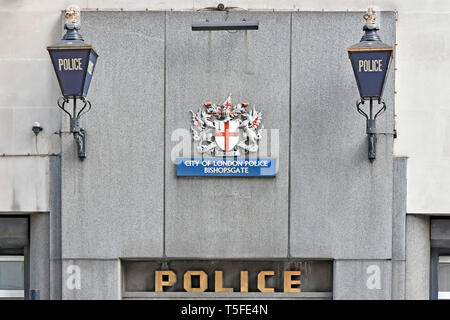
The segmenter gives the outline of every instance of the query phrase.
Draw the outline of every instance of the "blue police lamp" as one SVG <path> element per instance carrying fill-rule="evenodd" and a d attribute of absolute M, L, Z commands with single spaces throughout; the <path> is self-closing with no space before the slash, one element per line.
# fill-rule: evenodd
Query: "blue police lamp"
<path fill-rule="evenodd" d="M 377 32 L 379 29 L 375 21 L 377 16 L 373 9 L 369 8 L 368 13 L 364 15 L 366 23 L 363 29 L 365 33 L 358 44 L 348 47 L 349 58 L 351 62 L 356 80 L 360 96 L 356 103 L 357 111 L 366 118 L 366 132 L 368 135 L 369 144 L 368 149 L 368 157 L 371 162 L 376 158 L 376 126 L 375 122 L 377 117 L 386 110 L 386 105 L 382 98 L 383 91 L 393 53 L 393 47 L 382 42 Z M 381 107 L 373 116 L 373 103 L 374 99 Z M 368 114 L 360 108 L 369 99 L 369 112 Z"/>
<path fill-rule="evenodd" d="M 90 44 L 86 44 L 78 31 L 80 28 L 79 17 L 80 19 L 80 9 L 76 6 L 71 6 L 65 10 L 65 16 L 66 22 L 64 27 L 67 31 L 61 42 L 47 47 L 59 84 L 62 93 L 62 97 L 58 99 L 58 106 L 70 116 L 70 131 L 73 135 L 76 141 L 78 148 L 78 155 L 81 161 L 86 157 L 86 131 L 80 127 L 80 117 L 91 109 L 91 103 L 86 97 L 94 70 L 98 55 Z M 71 99 L 73 102 L 72 114 L 65 108 Z M 77 100 L 79 100 L 84 104 L 81 108 L 77 110 Z"/>

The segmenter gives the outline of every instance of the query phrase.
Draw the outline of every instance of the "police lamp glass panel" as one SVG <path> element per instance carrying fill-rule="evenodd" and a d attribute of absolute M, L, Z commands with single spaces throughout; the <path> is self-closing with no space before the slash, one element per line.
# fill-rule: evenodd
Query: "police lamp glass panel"
<path fill-rule="evenodd" d="M 358 51 L 353 48 L 356 51 L 351 51 L 349 53 L 356 79 L 360 95 L 362 99 L 378 99 L 382 96 L 386 77 L 392 52 L 391 50 L 370 50 Z"/>
<path fill-rule="evenodd" d="M 89 45 L 85 46 L 74 46 L 66 45 L 71 47 L 57 46 L 49 47 L 48 49 L 52 62 L 60 87 L 62 93 L 64 97 L 86 97 L 97 58 L 97 54 L 95 52 Z"/>
<path fill-rule="evenodd" d="M 24 299 L 24 256 L 0 256 L 0 299 Z"/>
<path fill-rule="evenodd" d="M 393 47 L 382 42 L 377 32 L 379 28 L 375 21 L 377 16 L 373 10 L 369 9 L 369 12 L 364 16 L 366 23 L 363 29 L 365 32 L 359 43 L 349 47 L 348 52 L 352 65 L 361 98 L 364 99 L 381 99 L 384 86 L 392 56 Z"/>
<path fill-rule="evenodd" d="M 47 47 L 62 93 L 65 98 L 82 98 L 86 97 L 98 55 L 90 44 L 85 43 L 83 38 L 79 32 L 80 28 L 80 9 L 76 6 L 71 6 L 65 10 L 65 16 L 66 22 L 64 27 L 66 32 L 62 40 L 54 45 Z"/>

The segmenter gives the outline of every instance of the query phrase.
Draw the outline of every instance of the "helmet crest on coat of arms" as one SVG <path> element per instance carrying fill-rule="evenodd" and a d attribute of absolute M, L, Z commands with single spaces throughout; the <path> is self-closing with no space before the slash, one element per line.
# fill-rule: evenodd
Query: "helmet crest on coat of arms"
<path fill-rule="evenodd" d="M 229 96 L 223 104 L 215 104 L 208 102 L 204 104 L 203 108 L 199 108 L 197 113 L 192 112 L 192 125 L 191 129 L 194 141 L 198 143 L 196 147 L 197 151 L 201 153 L 206 153 L 217 156 L 239 156 L 242 149 L 245 153 L 258 151 L 258 143 L 262 136 L 263 129 L 261 112 L 256 111 L 255 108 L 249 109 L 248 103 L 231 104 L 231 96 Z"/>

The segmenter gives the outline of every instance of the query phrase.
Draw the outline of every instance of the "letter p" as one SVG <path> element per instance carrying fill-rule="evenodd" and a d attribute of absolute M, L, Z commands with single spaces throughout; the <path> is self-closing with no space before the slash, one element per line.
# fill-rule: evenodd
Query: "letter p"
<path fill-rule="evenodd" d="M 361 72 L 361 70 L 364 66 L 364 60 L 359 60 L 359 72 Z"/>
<path fill-rule="evenodd" d="M 155 271 L 155 292 L 163 292 L 163 287 L 168 286 L 172 286 L 176 281 L 176 276 L 174 272 L 170 270 L 158 270 L 160 271 Z M 163 276 L 167 276 L 169 280 L 163 280 Z"/>

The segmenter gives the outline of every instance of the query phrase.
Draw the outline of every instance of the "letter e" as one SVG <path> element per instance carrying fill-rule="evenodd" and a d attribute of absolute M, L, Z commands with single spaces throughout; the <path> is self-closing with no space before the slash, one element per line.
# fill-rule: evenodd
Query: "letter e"
<path fill-rule="evenodd" d="M 291 292 L 289 293 L 299 292 L 301 291 L 300 288 L 292 288 L 292 285 L 300 285 L 300 280 L 292 280 L 292 276 L 300 276 L 301 272 L 299 271 L 284 271 L 284 292 Z"/>

